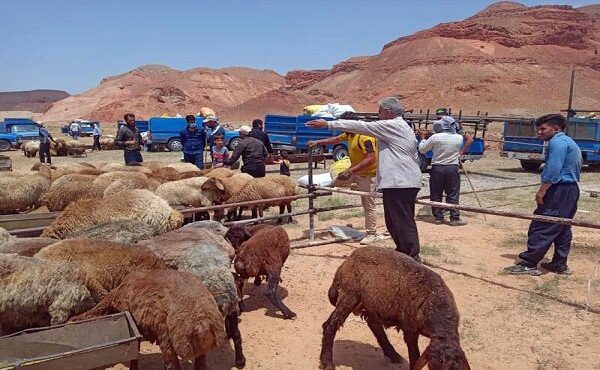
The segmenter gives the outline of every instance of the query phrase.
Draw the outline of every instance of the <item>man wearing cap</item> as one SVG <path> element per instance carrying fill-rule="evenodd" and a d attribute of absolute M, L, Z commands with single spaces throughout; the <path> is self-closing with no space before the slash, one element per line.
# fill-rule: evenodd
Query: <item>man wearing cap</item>
<path fill-rule="evenodd" d="M 243 165 L 241 168 L 241 172 L 246 173 L 254 177 L 265 177 L 266 166 L 265 165 L 265 159 L 268 155 L 267 149 L 261 141 L 255 138 L 249 136 L 251 129 L 249 126 L 242 126 L 239 130 L 241 140 L 234 150 L 233 155 L 224 162 L 225 166 L 230 166 L 240 158 L 241 155 L 243 161 Z"/>
<path fill-rule="evenodd" d="M 206 141 L 206 134 L 205 130 L 197 128 L 195 117 L 194 115 L 186 115 L 187 127 L 180 132 L 180 140 L 183 147 L 184 161 L 187 163 L 194 163 L 200 170 L 204 169 L 204 162 L 203 157 Z"/>
<path fill-rule="evenodd" d="M 463 145 L 463 137 L 455 132 L 453 126 L 455 120 L 451 117 L 446 115 L 441 117 L 441 119 L 434 121 L 433 128 L 434 134 L 425 140 L 423 131 L 419 131 L 419 137 L 421 140 L 418 146 L 419 152 L 423 154 L 431 150 L 433 151 L 432 164 L 429 183 L 430 187 L 430 201 L 442 202 L 443 194 L 446 193 L 446 202 L 452 204 L 459 204 L 460 185 L 459 164 L 459 154 Z M 458 210 L 450 210 L 450 220 L 449 225 L 454 226 L 466 225 L 466 222 L 460 219 L 460 214 Z M 432 207 L 435 225 L 444 223 L 444 209 L 436 207 Z"/>
<path fill-rule="evenodd" d="M 217 117 L 213 115 L 210 115 L 205 118 L 204 122 L 206 126 L 210 129 L 207 133 L 208 143 L 211 149 L 211 158 L 212 156 L 212 148 L 214 145 L 214 137 L 219 136 L 225 136 L 225 130 L 220 124 Z"/>
<path fill-rule="evenodd" d="M 414 215 L 417 194 L 421 187 L 422 175 L 418 164 L 417 147 L 414 131 L 402 117 L 404 112 L 400 100 L 395 97 L 389 97 L 379 101 L 379 120 L 370 122 L 342 119 L 327 121 L 320 119 L 307 122 L 307 126 L 313 128 L 321 128 L 338 129 L 343 131 L 368 135 L 377 139 L 378 148 L 377 189 L 383 193 L 384 210 L 386 226 L 396 245 L 396 251 L 409 255 L 418 262 L 420 250 L 418 232 Z"/>
<path fill-rule="evenodd" d="M 455 132 L 462 136 L 465 141 L 465 145 L 461 148 L 460 155 L 461 156 L 466 152 L 474 140 L 472 135 L 465 131 L 460 123 L 453 120 L 454 121 L 451 126 Z M 448 117 L 452 118 L 449 113 L 448 109 L 444 108 L 438 108 L 436 111 L 436 119 L 439 120 L 444 117 Z"/>

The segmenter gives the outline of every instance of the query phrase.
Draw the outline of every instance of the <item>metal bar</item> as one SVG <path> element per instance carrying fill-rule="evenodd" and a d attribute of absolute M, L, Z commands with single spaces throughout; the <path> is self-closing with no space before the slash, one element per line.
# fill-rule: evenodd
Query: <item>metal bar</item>
<path fill-rule="evenodd" d="M 493 188 L 477 190 L 478 193 L 488 192 L 495 191 L 506 190 L 520 188 L 537 186 L 541 185 L 538 183 L 531 183 L 533 184 L 517 185 L 509 186 L 497 188 Z M 464 195 L 473 194 L 473 191 L 469 191 L 465 192 L 460 192 L 460 195 Z M 417 198 L 418 199 L 424 199 L 429 198 L 429 195 L 425 195 Z"/>
<path fill-rule="evenodd" d="M 253 223 L 257 223 L 263 221 L 274 220 L 289 217 L 308 214 L 314 213 L 316 211 L 307 210 L 305 211 L 300 211 L 280 214 L 276 215 L 259 217 L 250 219 L 236 221 L 232 221 L 223 223 L 223 225 L 228 227 L 234 225 L 246 224 Z"/>
<path fill-rule="evenodd" d="M 418 204 L 447 209 L 453 209 L 477 213 L 482 213 L 495 215 L 504 217 L 524 219 L 549 223 L 577 226 L 589 228 L 600 229 L 600 224 L 564 218 L 536 215 L 525 214 L 513 212 L 488 209 L 463 205 L 457 205 L 439 202 L 435 202 L 422 199 L 417 199 L 416 202 Z M 367 196 L 382 197 L 383 194 L 363 192 L 337 188 L 326 188 L 331 191 L 336 192 L 362 196 Z M 317 189 L 322 188 L 317 186 Z"/>
<path fill-rule="evenodd" d="M 301 195 L 288 196 L 275 198 L 271 198 L 258 200 L 233 203 L 217 205 L 202 207 L 191 208 L 187 208 L 180 210 L 184 215 L 196 212 L 200 212 L 230 208 L 234 207 L 247 206 L 258 205 L 266 203 L 278 202 L 285 201 L 290 201 L 307 198 L 315 197 L 315 194 L 299 194 Z"/>
<path fill-rule="evenodd" d="M 309 195 L 312 195 L 315 190 L 316 190 L 313 181 L 313 155 L 312 150 L 308 149 L 308 189 Z M 315 236 L 314 213 L 312 212 L 309 215 L 309 239 L 314 241 Z M 314 207 L 314 197 L 310 196 L 308 202 L 308 210 L 313 211 Z"/>
<path fill-rule="evenodd" d="M 353 239 L 351 238 L 331 238 L 333 239 L 328 239 L 309 241 L 307 242 L 295 243 L 290 246 L 291 249 L 298 249 L 310 247 L 323 245 L 350 241 Z"/>

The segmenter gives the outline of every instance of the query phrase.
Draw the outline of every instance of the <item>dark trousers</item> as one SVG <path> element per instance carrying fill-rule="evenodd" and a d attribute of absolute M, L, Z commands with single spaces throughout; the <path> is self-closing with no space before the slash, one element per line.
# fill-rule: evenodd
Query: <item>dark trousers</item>
<path fill-rule="evenodd" d="M 446 202 L 452 204 L 459 204 L 460 183 L 459 166 L 457 165 L 433 165 L 430 172 L 430 178 L 429 182 L 430 190 L 430 201 L 442 202 L 444 193 L 446 196 Z M 432 212 L 435 219 L 439 220 L 443 220 L 444 216 L 444 209 L 440 208 L 432 207 Z M 450 210 L 450 220 L 456 220 L 460 219 L 460 212 L 457 210 Z"/>
<path fill-rule="evenodd" d="M 79 132 L 77 131 L 73 131 L 72 130 L 71 135 L 74 140 L 78 140 L 79 134 Z"/>
<path fill-rule="evenodd" d="M 126 165 L 130 165 L 143 162 L 143 159 L 141 154 L 139 150 L 124 150 L 124 157 L 125 163 Z"/>
<path fill-rule="evenodd" d="M 100 145 L 99 140 L 100 136 L 98 135 L 94 135 L 93 138 L 93 143 L 92 150 L 100 150 Z"/>
<path fill-rule="evenodd" d="M 531 267 L 535 267 L 544 257 L 553 243 L 555 248 L 552 262 L 558 265 L 566 265 L 569 252 L 571 247 L 572 235 L 571 226 L 537 221 L 532 221 L 529 228 L 528 235 L 527 251 L 523 252 L 519 255 L 522 264 Z M 543 200 L 543 204 L 538 206 L 533 214 L 573 219 L 577 209 L 577 204 L 579 197 L 579 188 L 577 183 L 560 183 L 558 184 L 553 184 L 548 190 Z"/>
<path fill-rule="evenodd" d="M 266 173 L 266 167 L 263 163 L 261 167 L 261 165 L 252 165 L 248 166 L 246 165 L 242 166 L 241 171 L 242 173 L 246 173 L 256 178 L 265 177 Z"/>
<path fill-rule="evenodd" d="M 205 167 L 203 160 L 203 153 L 185 153 L 184 151 L 184 162 L 189 163 L 195 164 L 199 169 L 203 170 Z"/>
<path fill-rule="evenodd" d="M 46 163 L 51 164 L 50 145 L 49 141 L 48 143 L 40 143 L 39 152 L 40 163 Z"/>
<path fill-rule="evenodd" d="M 415 257 L 419 255 L 420 247 L 418 233 L 416 223 L 414 217 L 416 197 L 419 190 L 418 188 L 389 188 L 383 190 L 383 201 L 386 226 L 396 245 L 396 251 Z"/>

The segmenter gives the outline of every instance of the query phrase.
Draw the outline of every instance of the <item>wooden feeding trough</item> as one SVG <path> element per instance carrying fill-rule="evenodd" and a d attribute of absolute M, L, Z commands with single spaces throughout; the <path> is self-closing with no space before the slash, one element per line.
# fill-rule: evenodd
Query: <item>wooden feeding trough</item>
<path fill-rule="evenodd" d="M 124 312 L 92 319 L 47 327 L 29 329 L 6 336 L 0 338 L 0 370 L 11 369 L 28 369 L 61 370 L 65 369 L 80 370 L 109 366 L 117 363 L 130 362 L 130 369 L 137 369 L 137 362 L 139 354 L 139 343 L 142 338 L 129 312 Z"/>

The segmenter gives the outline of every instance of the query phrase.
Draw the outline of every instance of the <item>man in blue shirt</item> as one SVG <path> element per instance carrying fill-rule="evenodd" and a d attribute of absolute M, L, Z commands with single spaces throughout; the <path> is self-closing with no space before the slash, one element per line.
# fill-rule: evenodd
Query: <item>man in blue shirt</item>
<path fill-rule="evenodd" d="M 541 185 L 535 197 L 538 206 L 533 214 L 572 219 L 576 213 L 579 196 L 579 188 L 577 183 L 580 179 L 580 171 L 582 163 L 581 151 L 574 141 L 563 132 L 566 126 L 565 118 L 561 115 L 555 114 L 550 114 L 541 117 L 536 120 L 537 133 L 539 138 L 548 142 L 545 155 L 545 164 L 541 177 Z M 505 269 L 508 273 L 518 275 L 532 275 L 537 276 L 542 273 L 536 265 L 543 259 L 553 242 L 555 251 L 551 262 L 540 263 L 543 269 L 559 274 L 571 274 L 567 264 L 567 258 L 571 247 L 572 235 L 571 226 L 537 221 L 532 221 L 529 228 L 528 235 L 527 251 L 520 253 L 518 263 Z"/>
<path fill-rule="evenodd" d="M 39 154 L 40 162 L 43 163 L 51 164 L 50 145 L 51 141 L 55 143 L 55 141 L 51 135 L 45 127 L 43 123 L 39 122 L 39 137 L 40 143 Z"/>
<path fill-rule="evenodd" d="M 200 169 L 204 169 L 204 163 L 203 156 L 206 145 L 206 134 L 204 130 L 196 127 L 195 115 L 186 115 L 187 127 L 180 132 L 180 140 L 183 147 L 184 161 L 188 163 L 193 163 Z"/>
<path fill-rule="evenodd" d="M 92 151 L 99 150 L 100 150 L 100 145 L 99 138 L 100 140 L 101 131 L 98 124 L 97 123 L 93 123 L 93 142 Z"/>

